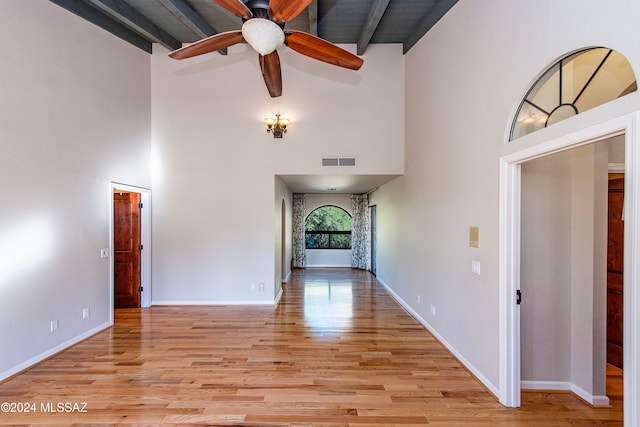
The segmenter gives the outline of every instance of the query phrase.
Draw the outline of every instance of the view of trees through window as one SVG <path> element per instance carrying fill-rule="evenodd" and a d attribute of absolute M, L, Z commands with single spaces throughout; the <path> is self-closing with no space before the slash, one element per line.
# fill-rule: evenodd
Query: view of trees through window
<path fill-rule="evenodd" d="M 348 212 L 341 208 L 327 205 L 316 209 L 309 214 L 305 222 L 305 237 L 307 249 L 351 249 L 351 237 L 352 219 Z"/>

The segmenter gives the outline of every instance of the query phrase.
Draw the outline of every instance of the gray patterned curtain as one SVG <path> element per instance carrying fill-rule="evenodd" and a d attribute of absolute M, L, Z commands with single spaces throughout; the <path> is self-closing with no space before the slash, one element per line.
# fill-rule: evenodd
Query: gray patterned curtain
<path fill-rule="evenodd" d="M 369 230 L 368 221 L 368 194 L 351 195 L 352 207 L 352 259 L 351 264 L 352 268 L 364 269 L 368 269 L 368 234 Z"/>
<path fill-rule="evenodd" d="M 305 198 L 304 194 L 293 193 L 293 217 L 292 221 L 293 237 L 293 268 L 306 268 L 305 234 L 305 215 L 306 213 Z"/>

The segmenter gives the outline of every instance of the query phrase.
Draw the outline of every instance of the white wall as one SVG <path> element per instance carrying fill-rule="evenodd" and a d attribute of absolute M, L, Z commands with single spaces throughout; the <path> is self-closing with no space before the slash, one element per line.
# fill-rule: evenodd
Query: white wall
<path fill-rule="evenodd" d="M 606 358 L 606 289 L 607 207 L 608 203 L 607 174 L 608 148 L 600 143 L 576 149 L 573 153 L 571 245 L 572 243 L 571 282 L 571 329 L 571 383 L 593 396 L 606 396 Z M 594 389 L 594 367 L 599 367 L 598 390 Z M 598 292 L 601 297 L 596 300 L 593 296 Z M 596 318 L 603 321 L 595 325 Z M 597 362 L 596 355 L 603 359 Z M 602 350 L 596 353 L 597 348 Z"/>
<path fill-rule="evenodd" d="M 306 249 L 307 262 L 306 267 L 351 267 L 351 257 L 352 251 L 349 249 Z"/>
<path fill-rule="evenodd" d="M 227 56 L 213 54 L 182 61 L 171 60 L 163 47 L 156 47 L 152 59 L 152 92 L 154 173 L 153 179 L 153 303 L 272 303 L 275 294 L 274 223 L 274 176 L 290 174 L 323 174 L 322 156 L 352 156 L 358 159 L 353 174 L 397 174 L 403 171 L 403 127 L 372 126 L 382 117 L 393 123 L 402 123 L 404 115 L 404 63 L 400 45 L 372 45 L 364 56 L 364 65 L 357 73 L 307 58 L 285 47 L 280 48 L 283 79 L 283 96 L 272 100 L 266 92 L 255 53 L 244 44 L 231 47 Z M 278 112 L 293 122 L 283 139 L 275 139 L 268 133 L 261 119 Z M 259 292 L 259 283 L 265 283 L 265 292 Z"/>
<path fill-rule="evenodd" d="M 353 209 L 350 194 L 305 194 L 305 210 L 307 216 L 316 209 L 320 207 L 330 205 L 339 207 L 343 209 L 351 215 L 353 215 Z"/>
<path fill-rule="evenodd" d="M 566 152 L 525 163 L 522 167 L 521 286 L 524 303 L 521 307 L 521 381 L 569 382 L 571 378 L 571 347 L 572 303 L 571 299 L 572 241 L 572 152 Z"/>
<path fill-rule="evenodd" d="M 0 1 L 0 165 L 0 180 L 3 184 L 3 201 L 0 208 L 0 380 L 108 325 L 110 320 L 110 258 L 100 259 L 100 248 L 109 248 L 110 181 L 150 187 L 150 96 L 149 55 L 47 1 L 41 0 Z M 50 333 L 50 320 L 58 319 L 59 330 Z M 82 320 L 82 309 L 89 307 L 90 318 Z"/>
<path fill-rule="evenodd" d="M 524 388 L 551 389 L 559 387 L 576 390 L 583 395 L 606 396 L 606 328 L 607 170 L 609 142 L 594 144 L 527 162 L 522 167 L 521 282 L 524 303 L 521 308 L 521 329 L 522 379 Z"/>
<path fill-rule="evenodd" d="M 382 187 L 371 195 L 371 203 L 377 205 L 379 221 L 378 276 L 437 333 L 494 392 L 498 392 L 499 380 L 498 289 L 499 277 L 499 157 L 598 122 L 637 110 L 640 106 L 638 92 L 511 143 L 506 142 L 512 116 L 529 86 L 546 67 L 567 53 L 588 46 L 608 46 L 626 55 L 637 74 L 640 69 L 640 50 L 637 43 L 640 3 L 624 0 L 604 3 L 596 0 L 538 1 L 534 6 L 521 0 L 491 0 L 487 2 L 460 0 L 406 56 L 405 175 Z M 469 248 L 468 242 L 469 226 L 480 226 L 480 248 Z M 481 276 L 471 274 L 471 260 L 481 261 Z M 435 316 L 429 312 L 432 305 L 436 310 Z"/>

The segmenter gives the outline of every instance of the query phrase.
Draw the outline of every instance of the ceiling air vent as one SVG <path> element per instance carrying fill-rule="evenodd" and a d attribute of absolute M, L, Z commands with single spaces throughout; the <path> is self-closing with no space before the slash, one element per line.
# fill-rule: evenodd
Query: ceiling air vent
<path fill-rule="evenodd" d="M 323 158 L 322 161 L 322 166 L 355 166 L 355 158 Z"/>

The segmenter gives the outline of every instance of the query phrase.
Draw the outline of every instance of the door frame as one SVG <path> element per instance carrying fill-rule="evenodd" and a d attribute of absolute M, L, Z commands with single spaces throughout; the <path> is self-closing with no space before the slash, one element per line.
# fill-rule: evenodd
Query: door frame
<path fill-rule="evenodd" d="M 281 202 L 281 219 L 280 228 L 281 226 L 280 235 L 281 242 L 280 253 L 280 270 L 281 270 L 279 287 L 282 288 L 282 283 L 286 283 L 288 280 L 287 268 L 286 243 L 286 239 L 287 235 L 286 230 L 286 222 L 287 216 L 285 199 L 283 198 Z"/>
<path fill-rule="evenodd" d="M 140 262 L 141 285 L 144 289 L 141 293 L 141 307 L 146 308 L 151 306 L 151 288 L 152 284 L 151 279 L 151 190 L 147 188 L 139 187 L 113 182 L 110 184 L 110 221 L 109 232 L 110 240 L 109 244 L 111 260 L 110 265 L 110 323 L 113 324 L 115 303 L 114 292 L 115 287 L 114 278 L 114 258 L 113 254 L 114 228 L 114 192 L 119 190 L 131 192 L 139 193 L 143 207 L 140 214 L 141 230 L 141 243 L 144 249 L 141 251 Z"/>
<path fill-rule="evenodd" d="M 640 111 L 601 123 L 504 156 L 500 159 L 499 280 L 499 401 L 507 407 L 519 407 L 521 394 L 520 377 L 520 311 L 516 301 L 516 291 L 520 289 L 521 163 L 558 152 L 589 144 L 618 135 L 625 135 L 625 227 L 624 260 L 625 269 L 624 284 L 624 355 L 624 426 L 635 426 L 640 424 L 640 409 L 634 403 L 640 401 L 640 211 L 640 135 L 638 128 L 640 121 Z"/>
<path fill-rule="evenodd" d="M 377 205 L 369 205 L 369 215 L 370 231 L 369 235 L 370 243 L 370 272 L 375 276 L 377 276 L 377 249 L 378 251 L 377 242 Z"/>

